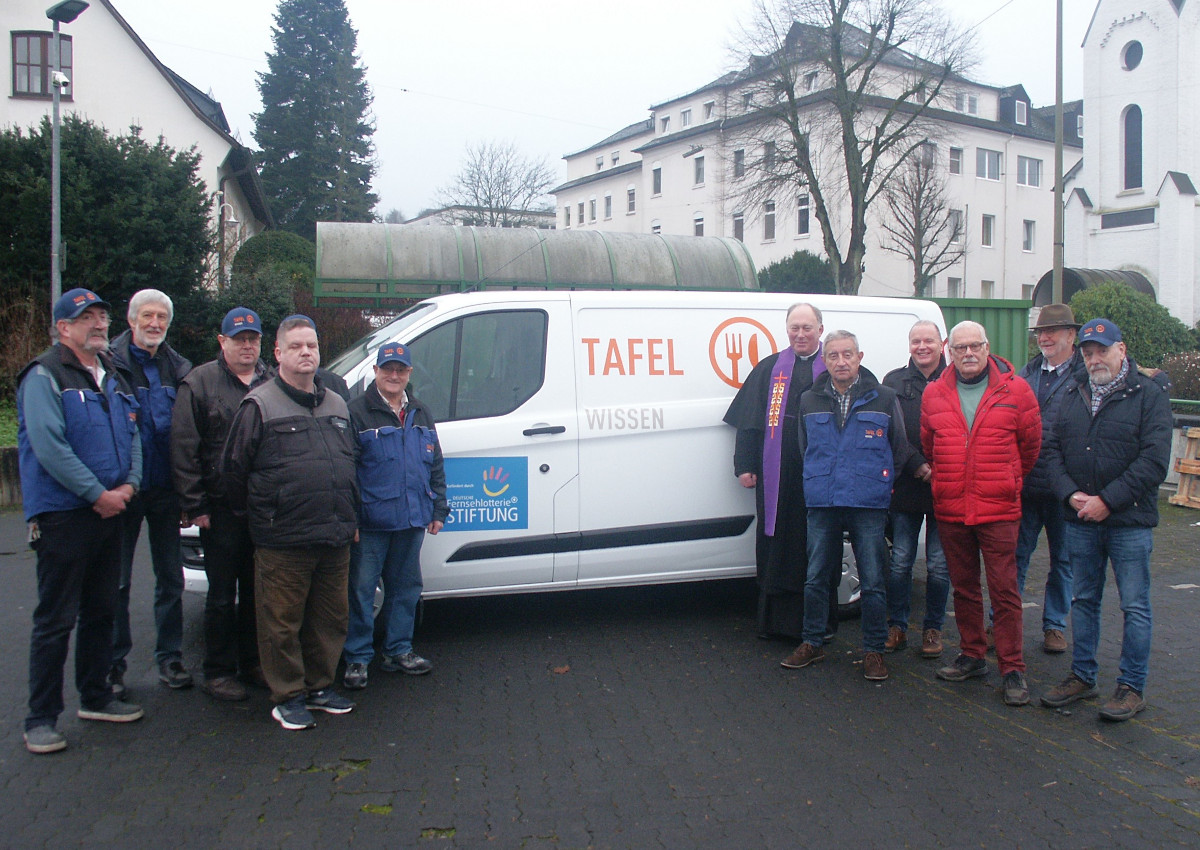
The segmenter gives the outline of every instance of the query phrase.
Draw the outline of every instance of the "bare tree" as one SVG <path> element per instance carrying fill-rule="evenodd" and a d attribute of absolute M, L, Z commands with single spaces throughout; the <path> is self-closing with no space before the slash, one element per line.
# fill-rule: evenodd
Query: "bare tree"
<path fill-rule="evenodd" d="M 741 35 L 735 50 L 746 69 L 734 84 L 747 111 L 738 142 L 748 154 L 745 179 L 736 183 L 741 200 L 757 206 L 800 193 L 809 194 L 839 294 L 856 294 L 861 284 L 868 210 L 915 147 L 931 136 L 926 114 L 945 100 L 945 89 L 966 67 L 971 41 L 930 0 L 757 0 L 752 20 Z"/>
<path fill-rule="evenodd" d="M 926 297 L 928 284 L 935 276 L 959 263 L 965 252 L 966 244 L 961 215 L 949 206 L 941 169 L 938 165 L 935 146 L 926 144 L 910 155 L 907 165 L 896 172 L 885 190 L 884 197 L 891 217 L 881 221 L 881 227 L 890 236 L 881 247 L 909 259 L 913 269 L 913 292 L 918 297 Z"/>
<path fill-rule="evenodd" d="M 391 224 L 402 224 L 404 221 L 404 216 L 402 212 L 399 208 L 391 208 L 384 217 L 384 222 Z"/>
<path fill-rule="evenodd" d="M 537 223 L 530 213 L 544 212 L 552 207 L 547 196 L 556 181 L 556 174 L 546 162 L 523 156 L 512 142 L 483 142 L 467 146 L 462 168 L 449 186 L 440 190 L 438 204 L 444 207 L 461 207 L 484 226 L 501 227 L 519 227 Z"/>

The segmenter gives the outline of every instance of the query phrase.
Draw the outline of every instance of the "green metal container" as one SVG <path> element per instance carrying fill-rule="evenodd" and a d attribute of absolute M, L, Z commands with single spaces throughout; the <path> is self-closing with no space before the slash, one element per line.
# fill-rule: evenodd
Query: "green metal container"
<path fill-rule="evenodd" d="M 972 320 L 982 324 L 987 331 L 991 352 L 1008 360 L 1019 370 L 1029 359 L 1030 302 L 1023 300 L 1004 300 L 949 298 L 934 298 L 933 301 L 941 307 L 948 331 L 961 321 Z"/>

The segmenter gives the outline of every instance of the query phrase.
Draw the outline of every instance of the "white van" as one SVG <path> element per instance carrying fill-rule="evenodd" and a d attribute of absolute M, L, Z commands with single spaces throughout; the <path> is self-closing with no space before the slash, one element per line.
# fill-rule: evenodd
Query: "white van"
<path fill-rule="evenodd" d="M 421 302 L 329 364 L 358 394 L 370 383 L 377 347 L 391 340 L 410 345 L 414 364 L 410 390 L 433 411 L 445 459 L 450 515 L 441 534 L 426 537 L 421 554 L 426 598 L 719 579 L 755 575 L 754 496 L 733 477 L 734 430 L 721 421 L 731 399 L 755 362 L 786 345 L 785 311 L 793 302 L 810 301 L 823 311 L 825 330 L 846 329 L 858 334 L 866 366 L 879 377 L 908 360 L 907 332 L 916 320 L 931 320 L 945 331 L 941 311 L 933 302 L 905 299 L 709 291 L 488 291 L 437 296 Z M 852 602 L 856 588 L 843 584 L 841 602 Z"/>

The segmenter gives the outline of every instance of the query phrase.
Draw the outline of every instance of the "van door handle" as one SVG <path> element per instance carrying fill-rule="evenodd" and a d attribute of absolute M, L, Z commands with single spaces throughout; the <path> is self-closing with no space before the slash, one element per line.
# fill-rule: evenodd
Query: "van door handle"
<path fill-rule="evenodd" d="M 564 433 L 566 429 L 565 426 L 557 425 L 559 426 L 541 426 L 530 428 L 523 430 L 523 435 L 528 436 L 547 434 L 557 434 Z"/>

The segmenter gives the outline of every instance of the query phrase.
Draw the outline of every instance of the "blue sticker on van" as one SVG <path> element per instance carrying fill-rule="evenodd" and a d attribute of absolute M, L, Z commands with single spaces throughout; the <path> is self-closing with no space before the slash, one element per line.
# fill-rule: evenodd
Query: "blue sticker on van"
<path fill-rule="evenodd" d="M 524 457 L 470 457 L 466 458 L 445 458 L 445 467 L 449 513 L 443 531 L 457 531 L 523 529 L 528 528 L 528 459 Z"/>

